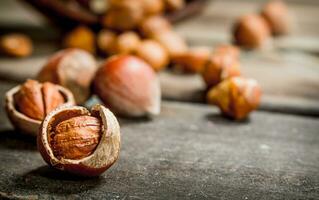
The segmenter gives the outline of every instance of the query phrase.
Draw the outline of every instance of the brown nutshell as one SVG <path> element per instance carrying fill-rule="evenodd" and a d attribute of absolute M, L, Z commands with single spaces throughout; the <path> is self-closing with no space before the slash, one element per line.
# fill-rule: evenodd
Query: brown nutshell
<path fill-rule="evenodd" d="M 31 55 L 33 51 L 33 47 L 32 40 L 27 36 L 23 34 L 14 33 L 12 34 L 5 35 L 0 38 L 0 51 L 5 54 L 9 56 L 18 57 L 25 57 Z"/>

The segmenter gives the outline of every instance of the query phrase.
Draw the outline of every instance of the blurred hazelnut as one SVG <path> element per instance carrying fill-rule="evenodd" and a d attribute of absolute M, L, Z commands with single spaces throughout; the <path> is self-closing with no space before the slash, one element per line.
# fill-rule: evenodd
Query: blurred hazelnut
<path fill-rule="evenodd" d="M 15 33 L 14 34 L 10 34 L 2 36 L 0 40 L 0 51 L 9 56 L 18 57 L 24 57 L 28 56 L 32 53 L 33 49 L 33 47 L 31 39 L 27 36 L 23 34 L 19 34 Z"/>
<path fill-rule="evenodd" d="M 263 47 L 270 37 L 270 29 L 268 24 L 264 18 L 258 15 L 252 14 L 248 15 L 246 15 L 240 18 L 236 24 L 235 26 L 234 33 L 234 37 L 236 44 L 246 48 L 258 48 Z"/>
<path fill-rule="evenodd" d="M 99 49 L 102 53 L 107 55 L 114 54 L 116 51 L 116 44 L 117 36 L 114 32 L 104 29 L 98 33 L 97 40 L 97 44 Z"/>
<path fill-rule="evenodd" d="M 182 9 L 185 5 L 185 0 L 163 0 L 165 1 L 166 9 L 169 11 L 174 11 Z"/>
<path fill-rule="evenodd" d="M 238 60 L 232 56 L 228 54 L 222 53 L 213 53 L 210 57 L 208 62 L 204 68 L 202 72 L 202 76 L 208 88 L 212 87 L 218 84 L 222 81 L 228 78 L 235 76 L 239 76 L 240 74 L 240 64 Z"/>
<path fill-rule="evenodd" d="M 126 54 L 134 53 L 140 44 L 140 38 L 138 34 L 132 31 L 128 32 L 125 32 L 119 35 L 118 36 L 116 42 L 116 51 L 117 53 Z"/>
<path fill-rule="evenodd" d="M 63 42 L 64 47 L 69 48 L 77 48 L 85 50 L 91 53 L 95 53 L 96 48 L 95 47 L 95 35 L 88 27 L 84 26 L 78 26 L 67 34 L 64 39 Z"/>
<path fill-rule="evenodd" d="M 188 51 L 188 47 L 184 39 L 174 31 L 165 31 L 167 32 L 162 32 L 158 34 L 154 35 L 154 39 L 158 41 L 168 52 L 171 58 L 184 53 Z"/>
<path fill-rule="evenodd" d="M 163 0 L 142 0 L 143 4 L 144 12 L 146 15 L 157 15 L 163 12 L 164 8 L 164 4 Z"/>
<path fill-rule="evenodd" d="M 260 87 L 256 81 L 252 79 L 248 79 L 241 77 L 234 77 L 225 80 L 209 91 L 207 95 L 207 99 L 208 103 L 213 104 L 218 106 L 223 114 L 234 119 L 240 120 L 247 117 L 251 111 L 255 110 L 259 106 L 261 99 L 261 91 Z"/>
<path fill-rule="evenodd" d="M 240 50 L 237 46 L 231 45 L 221 45 L 217 46 L 214 50 L 214 53 L 224 53 L 232 56 L 237 59 L 239 59 L 240 54 Z"/>
<path fill-rule="evenodd" d="M 271 28 L 271 30 L 274 35 L 280 35 L 289 33 L 290 27 L 290 17 L 287 5 L 282 1 L 278 0 L 273 0 L 269 2 L 262 8 L 261 15 L 266 19 L 269 24 Z"/>
<path fill-rule="evenodd" d="M 135 28 L 141 21 L 143 18 L 144 14 L 143 9 L 143 5 L 141 1 L 123 0 L 120 0 L 116 1 L 112 1 L 110 8 L 102 20 L 102 24 L 106 27 L 118 30 L 127 30 Z"/>
<path fill-rule="evenodd" d="M 184 71 L 192 73 L 200 73 L 203 69 L 204 67 L 207 63 L 211 54 L 211 52 L 210 48 L 206 47 L 193 47 L 186 52 L 182 54 L 180 54 L 172 58 L 172 62 L 175 64 L 179 65 L 182 69 Z"/>
<path fill-rule="evenodd" d="M 143 40 L 139 46 L 136 52 L 136 55 L 144 60 L 149 64 L 152 66 L 155 71 L 159 71 L 165 68 L 169 63 L 169 56 L 165 48 L 157 42 L 154 40 Z"/>
<path fill-rule="evenodd" d="M 152 37 L 157 34 L 159 34 L 162 32 L 171 31 L 172 27 L 171 23 L 164 17 L 162 16 L 157 15 L 155 16 L 151 16 L 144 19 L 139 26 L 139 29 L 142 34 L 147 37 Z"/>
<path fill-rule="evenodd" d="M 137 117 L 155 115 L 159 114 L 160 110 L 161 93 L 159 81 L 153 69 L 145 62 L 141 59 L 137 57 L 129 55 L 115 55 L 105 61 L 99 69 L 94 80 L 94 90 L 106 106 L 119 115 L 131 117 Z"/>
<path fill-rule="evenodd" d="M 39 73 L 37 77 L 41 82 L 48 81 L 61 85 L 71 90 L 74 96 L 77 103 L 80 104 L 84 103 L 90 96 L 91 93 L 90 88 L 91 83 L 94 77 L 95 73 L 97 69 L 97 64 L 93 56 L 86 51 L 78 49 L 66 49 L 56 53 L 48 59 L 47 63 L 44 66 Z"/>

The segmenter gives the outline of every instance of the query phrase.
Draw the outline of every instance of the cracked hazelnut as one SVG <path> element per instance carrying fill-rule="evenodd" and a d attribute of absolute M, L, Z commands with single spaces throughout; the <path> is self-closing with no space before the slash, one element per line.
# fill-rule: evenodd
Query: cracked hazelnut
<path fill-rule="evenodd" d="M 145 40 L 141 42 L 136 51 L 136 55 L 146 61 L 155 71 L 159 71 L 165 68 L 169 63 L 169 56 L 165 48 L 160 44 L 154 40 Z"/>
<path fill-rule="evenodd" d="M 138 57 L 127 55 L 116 55 L 106 60 L 99 69 L 94 80 L 94 86 L 95 92 L 108 108 L 109 108 L 114 112 L 123 116 L 134 117 L 157 115 L 160 111 L 161 94 L 159 81 L 153 69 L 144 61 Z"/>
<path fill-rule="evenodd" d="M 207 99 L 208 103 L 217 105 L 220 109 L 223 114 L 234 119 L 240 120 L 246 118 L 249 114 L 251 112 L 256 109 L 259 105 L 261 100 L 261 91 L 260 87 L 256 81 L 252 79 L 248 79 L 241 77 L 232 77 L 232 78 L 225 80 L 209 91 L 207 95 Z"/>
<path fill-rule="evenodd" d="M 32 53 L 33 49 L 33 47 L 31 39 L 27 36 L 23 34 L 19 34 L 15 33 L 16 34 L 10 34 L 2 36 L 0 40 L 0 51 L 9 56 L 18 57 L 24 57 L 28 56 Z"/>
<path fill-rule="evenodd" d="M 44 160 L 51 166 L 59 170 L 65 171 L 76 175 L 85 176 L 98 176 L 115 163 L 118 158 L 120 149 L 120 128 L 117 120 L 113 113 L 103 106 L 99 105 L 95 105 L 90 112 L 86 108 L 78 106 L 64 107 L 57 109 L 47 115 L 40 127 L 37 140 L 38 148 Z"/>
<path fill-rule="evenodd" d="M 75 104 L 73 96 L 71 92 L 65 88 L 48 82 L 42 84 L 34 80 L 27 80 L 25 83 L 10 90 L 6 94 L 6 109 L 8 116 L 12 123 L 16 128 L 24 133 L 30 134 L 36 136 L 37 130 L 39 128 L 40 124 L 46 115 L 56 108 L 60 106 L 74 105 Z"/>
<path fill-rule="evenodd" d="M 211 54 L 211 50 L 209 48 L 205 47 L 193 47 L 186 52 L 182 54 L 180 54 L 172 58 L 172 62 L 182 68 L 182 72 L 183 71 L 191 73 L 200 73 L 204 68 L 208 61 Z"/>
<path fill-rule="evenodd" d="M 261 15 L 266 19 L 269 24 L 271 28 L 272 33 L 275 35 L 281 35 L 289 33 L 290 29 L 290 16 L 289 11 L 287 6 L 283 1 L 277 0 L 273 0 L 269 2 L 262 8 Z"/>
<path fill-rule="evenodd" d="M 240 18 L 236 24 L 235 23 L 234 33 L 234 37 L 236 44 L 245 48 L 260 48 L 262 47 L 269 41 L 270 37 L 270 28 L 266 20 L 262 17 L 258 15 L 252 14 L 248 15 L 246 15 Z"/>
<path fill-rule="evenodd" d="M 74 96 L 77 103 L 80 104 L 84 103 L 90 96 L 91 93 L 90 88 L 91 83 L 94 77 L 95 73 L 97 69 L 97 64 L 93 56 L 87 52 L 83 50 L 77 49 L 66 49 L 58 52 L 49 58 L 47 62 L 44 66 L 39 73 L 37 77 L 41 82 L 45 81 L 49 81 L 54 83 L 59 84 L 71 90 Z"/>
<path fill-rule="evenodd" d="M 208 61 L 201 74 L 208 88 L 212 87 L 216 85 L 222 81 L 228 78 L 241 75 L 240 74 L 240 65 L 239 61 L 230 54 L 229 54 L 217 52 L 211 55 Z"/>
<path fill-rule="evenodd" d="M 94 54 L 96 50 L 95 45 L 95 35 L 88 27 L 84 26 L 79 26 L 74 29 L 65 36 L 63 43 L 65 48 L 77 48 L 82 49 Z"/>

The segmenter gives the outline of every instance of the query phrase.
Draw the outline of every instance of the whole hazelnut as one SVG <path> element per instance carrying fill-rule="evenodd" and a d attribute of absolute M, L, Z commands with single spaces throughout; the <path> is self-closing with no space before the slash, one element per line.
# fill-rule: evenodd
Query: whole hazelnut
<path fill-rule="evenodd" d="M 141 1 L 139 0 L 140 1 L 133 0 L 135 1 L 127 0 L 117 0 L 119 1 L 114 1 L 110 4 L 110 8 L 102 20 L 102 23 L 105 27 L 118 30 L 128 30 L 133 29 L 140 23 L 144 16 L 143 5 Z"/>
<path fill-rule="evenodd" d="M 275 35 L 280 35 L 289 33 L 290 29 L 290 16 L 289 11 L 287 6 L 283 1 L 279 0 L 273 0 L 269 2 L 262 8 L 261 15 L 266 19 L 269 24 L 271 28 L 272 33 Z"/>
<path fill-rule="evenodd" d="M 234 37 L 236 44 L 246 48 L 260 48 L 264 46 L 269 40 L 270 38 L 270 28 L 266 20 L 262 17 L 258 15 L 252 14 L 248 15 L 246 15 L 240 18 L 236 24 L 235 23 L 234 33 Z"/>
<path fill-rule="evenodd" d="M 105 104 L 108 107 L 114 112 L 122 116 L 135 117 L 157 115 L 160 111 L 161 94 L 159 81 L 153 69 L 143 60 L 137 57 L 129 55 L 116 55 L 106 60 L 99 69 L 94 80 L 94 86 L 95 92 Z"/>
<path fill-rule="evenodd" d="M 161 33 L 162 32 L 170 31 L 172 30 L 172 26 L 170 22 L 164 17 L 159 15 L 154 15 L 156 16 L 150 16 L 146 18 L 140 23 L 139 27 L 139 31 L 146 37 L 151 38 L 156 35 Z"/>
<path fill-rule="evenodd" d="M 33 49 L 33 47 L 31 39 L 27 36 L 23 34 L 19 34 L 15 33 L 14 34 L 10 34 L 2 36 L 0 39 L 0 51 L 5 54 L 9 56 L 18 57 L 24 57 L 28 56 L 32 53 Z"/>
<path fill-rule="evenodd" d="M 236 46 L 232 45 L 228 45 L 224 44 L 226 45 L 220 45 L 214 48 L 214 53 L 222 53 L 230 55 L 237 59 L 239 59 L 240 55 L 240 49 Z"/>
<path fill-rule="evenodd" d="M 172 62 L 177 65 L 181 67 L 183 71 L 191 73 L 201 73 L 207 63 L 211 54 L 211 52 L 210 48 L 204 47 L 192 47 L 186 52 L 178 55 L 172 58 Z"/>
<path fill-rule="evenodd" d="M 49 58 L 47 62 L 44 66 L 39 73 L 37 77 L 41 82 L 45 81 L 49 81 L 54 83 L 59 84 L 71 90 L 78 104 L 82 104 L 89 98 L 91 93 L 90 88 L 91 83 L 94 77 L 95 73 L 97 69 L 97 64 L 93 56 L 87 52 L 83 50 L 77 49 L 66 49 L 58 52 Z"/>
<path fill-rule="evenodd" d="M 169 57 L 168 53 L 164 47 L 160 44 L 154 40 L 147 39 L 149 40 L 143 40 L 139 46 L 138 47 L 136 53 L 136 55 L 146 61 L 155 71 L 159 71 L 165 68 L 169 63 Z"/>
<path fill-rule="evenodd" d="M 220 53 L 213 53 L 210 57 L 207 63 L 202 72 L 202 76 L 208 88 L 212 87 L 218 84 L 222 81 L 228 78 L 241 75 L 240 74 L 240 64 L 238 60 L 231 55 L 230 54 Z"/>
<path fill-rule="evenodd" d="M 97 45 L 99 49 L 102 53 L 106 55 L 110 55 L 115 54 L 117 50 L 116 51 L 117 34 L 109 30 L 105 29 L 104 29 L 100 31 L 97 36 Z"/>
<path fill-rule="evenodd" d="M 160 43 L 168 52 L 171 58 L 184 53 L 188 51 L 188 47 L 184 39 L 174 31 L 167 31 L 163 32 L 160 32 L 160 33 L 153 36 L 153 40 L 154 39 Z"/>
<path fill-rule="evenodd" d="M 260 87 L 256 81 L 252 79 L 248 79 L 241 77 L 234 77 L 225 80 L 209 91 L 207 95 L 207 99 L 208 103 L 217 105 L 220 109 L 223 114 L 234 119 L 239 120 L 243 119 L 247 117 L 251 111 L 255 110 L 259 106 L 261 98 L 261 91 Z"/>
<path fill-rule="evenodd" d="M 14 127 L 24 133 L 36 136 L 40 124 L 46 115 L 56 108 L 60 106 L 70 106 L 75 104 L 73 96 L 71 92 L 67 89 L 49 82 L 46 82 L 42 84 L 34 80 L 28 80 L 21 85 L 15 87 L 10 90 L 6 93 L 6 108 L 7 114 Z"/>
<path fill-rule="evenodd" d="M 118 36 L 116 42 L 116 52 L 120 54 L 127 54 L 134 53 L 140 44 L 141 42 L 141 40 L 138 34 L 132 31 L 128 31 L 130 32 L 125 32 L 119 35 Z"/>
<path fill-rule="evenodd" d="M 75 175 L 91 177 L 100 175 L 102 173 L 115 163 L 119 156 L 120 146 L 120 128 L 117 120 L 113 113 L 103 106 L 95 104 L 90 113 L 86 108 L 78 106 L 66 107 L 61 107 L 48 114 L 41 125 L 37 139 L 37 145 L 42 157 L 47 163 L 49 165 L 59 170 L 65 171 Z"/>
<path fill-rule="evenodd" d="M 163 0 L 165 1 L 166 9 L 169 11 L 174 11 L 182 9 L 185 5 L 185 0 Z"/>
<path fill-rule="evenodd" d="M 142 0 L 144 11 L 145 14 L 148 15 L 157 15 L 163 12 L 164 8 L 164 4 L 163 0 Z"/>
<path fill-rule="evenodd" d="M 91 53 L 95 53 L 96 49 L 95 44 L 95 35 L 88 27 L 84 26 L 78 26 L 67 34 L 64 38 L 63 42 L 63 46 L 67 48 L 77 48 L 85 50 Z"/>

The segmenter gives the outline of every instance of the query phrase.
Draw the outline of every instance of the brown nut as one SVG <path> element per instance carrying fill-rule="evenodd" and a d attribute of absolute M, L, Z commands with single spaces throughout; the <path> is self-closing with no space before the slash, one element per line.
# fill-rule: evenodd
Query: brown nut
<path fill-rule="evenodd" d="M 71 106 L 75 104 L 74 98 L 72 94 L 69 90 L 58 85 L 53 84 L 48 82 L 42 84 L 34 80 L 28 80 L 23 84 L 15 87 L 10 90 L 6 94 L 6 103 L 5 103 L 7 114 L 14 127 L 24 133 L 31 135 L 36 136 L 40 124 L 46 115 L 56 108 L 60 106 Z"/>
<path fill-rule="evenodd" d="M 157 15 L 163 12 L 164 10 L 164 4 L 163 0 L 142 0 L 144 11 L 145 14 L 148 15 Z"/>
<path fill-rule="evenodd" d="M 169 11 L 174 11 L 182 9 L 185 5 L 185 0 L 163 0 L 165 1 L 166 9 Z"/>
<path fill-rule="evenodd" d="M 269 2 L 262 8 L 261 15 L 266 19 L 269 24 L 271 28 L 272 33 L 275 35 L 281 35 L 289 33 L 290 29 L 290 16 L 287 5 L 282 1 L 280 0 L 273 0 Z"/>
<path fill-rule="evenodd" d="M 2 36 L 0 40 L 0 51 L 7 55 L 15 57 L 24 57 L 28 56 L 32 53 L 33 49 L 32 41 L 31 40 L 28 36 L 21 34 L 7 34 L 9 35 Z"/>
<path fill-rule="evenodd" d="M 117 37 L 116 33 L 113 32 L 109 30 L 105 29 L 103 29 L 98 33 L 97 40 L 97 45 L 99 49 L 103 54 L 107 55 L 111 55 L 116 53 L 116 45 Z"/>
<path fill-rule="evenodd" d="M 120 128 L 117 120 L 113 113 L 103 106 L 95 104 L 90 113 L 86 108 L 77 106 L 67 107 L 62 107 L 51 112 L 44 120 L 40 128 L 37 140 L 38 148 L 44 160 L 51 166 L 59 170 L 65 171 L 77 175 L 90 177 L 99 175 L 105 171 L 115 163 L 119 157 L 120 145 Z"/>
<path fill-rule="evenodd" d="M 133 29 L 140 23 L 144 16 L 143 7 L 143 5 L 141 1 L 121 0 L 117 0 L 119 1 L 112 1 L 110 7 L 110 8 L 102 20 L 102 23 L 105 27 L 118 30 L 128 30 Z"/>
<path fill-rule="evenodd" d="M 125 32 L 121 34 L 117 37 L 116 44 L 116 52 L 119 54 L 130 54 L 135 52 L 140 44 L 141 40 L 138 34 L 132 31 L 128 31 L 130 32 Z"/>
<path fill-rule="evenodd" d="M 146 61 L 155 71 L 159 71 L 165 68 L 169 63 L 169 57 L 168 53 L 164 47 L 154 40 L 145 40 L 141 42 L 141 43 L 138 47 L 136 53 L 136 55 Z"/>
<path fill-rule="evenodd" d="M 156 35 L 161 33 L 162 32 L 170 31 L 172 30 L 172 26 L 170 22 L 164 17 L 159 15 L 154 15 L 156 16 L 151 16 L 146 18 L 140 23 L 139 27 L 139 31 L 146 37 L 151 38 Z"/>
<path fill-rule="evenodd" d="M 127 55 L 117 55 L 106 60 L 99 69 L 94 80 L 94 86 L 95 92 L 106 105 L 108 107 L 114 112 L 123 116 L 134 117 L 158 115 L 160 111 L 161 94 L 159 81 L 153 69 L 148 64 L 138 57 Z"/>
<path fill-rule="evenodd" d="M 231 55 L 230 54 L 220 53 L 213 53 L 209 59 L 208 63 L 207 63 L 202 72 L 202 76 L 208 88 L 212 87 L 218 84 L 222 81 L 228 78 L 241 75 L 240 74 L 240 64 L 238 60 Z"/>
<path fill-rule="evenodd" d="M 184 53 L 187 52 L 188 48 L 188 47 L 185 41 L 181 36 L 176 33 L 172 31 L 167 31 L 165 32 L 161 32 L 158 34 L 154 35 L 154 37 L 153 38 L 161 44 L 168 52 L 171 58 L 172 58 L 179 55 Z"/>
<path fill-rule="evenodd" d="M 240 50 L 237 46 L 231 45 L 221 45 L 217 46 L 214 50 L 214 53 L 222 53 L 230 55 L 237 59 L 239 59 L 240 55 Z"/>
<path fill-rule="evenodd" d="M 63 43 L 64 47 L 69 48 L 77 48 L 85 50 L 91 53 L 95 53 L 96 49 L 95 44 L 95 35 L 88 27 L 84 26 L 78 26 L 66 35 L 63 41 Z"/>
<path fill-rule="evenodd" d="M 193 47 L 186 52 L 182 54 L 180 54 L 172 58 L 172 62 L 177 65 L 181 67 L 183 71 L 191 73 L 198 73 L 202 72 L 204 68 L 208 61 L 211 54 L 211 50 L 209 48 L 205 47 Z"/>
<path fill-rule="evenodd" d="M 93 56 L 87 52 L 83 50 L 77 49 L 67 49 L 58 52 L 49 58 L 47 62 L 39 73 L 37 77 L 41 82 L 45 81 L 49 81 L 54 83 L 59 84 L 71 90 L 74 96 L 77 103 L 80 104 L 85 102 L 89 98 L 91 93 L 90 88 L 91 83 L 94 77 L 95 73 L 97 69 L 97 64 Z"/>
<path fill-rule="evenodd" d="M 241 77 L 232 77 L 232 78 L 225 80 L 215 87 L 210 90 L 207 95 L 207 99 L 208 103 L 217 105 L 220 109 L 222 113 L 231 118 L 239 120 L 243 119 L 247 117 L 251 111 L 255 110 L 259 106 L 261 98 L 261 91 L 260 87 L 256 81 L 252 79 L 248 79 Z"/>
<path fill-rule="evenodd" d="M 266 20 L 262 17 L 258 15 L 253 14 L 247 15 L 246 15 L 240 18 L 236 24 L 235 23 L 234 34 L 235 43 L 245 48 L 260 48 L 262 47 L 269 41 L 270 37 L 270 28 Z"/>

